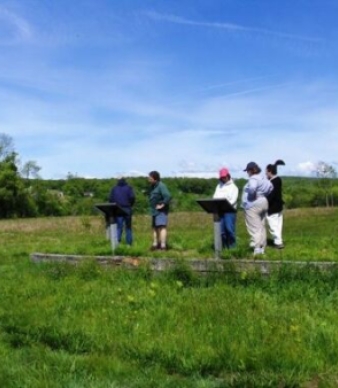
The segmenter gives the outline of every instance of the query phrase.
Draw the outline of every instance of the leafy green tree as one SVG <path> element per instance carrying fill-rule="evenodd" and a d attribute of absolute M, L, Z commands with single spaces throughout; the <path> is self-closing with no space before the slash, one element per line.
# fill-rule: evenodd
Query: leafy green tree
<path fill-rule="evenodd" d="M 326 207 L 332 206 L 334 205 L 333 200 L 333 191 L 332 191 L 334 183 L 334 179 L 337 175 L 336 171 L 333 166 L 323 161 L 319 161 L 316 166 L 317 183 L 319 191 L 323 195 L 325 199 L 325 203 Z"/>
<path fill-rule="evenodd" d="M 24 178 L 28 179 L 33 178 L 38 179 L 40 178 L 39 173 L 39 172 L 41 169 L 40 165 L 39 167 L 36 161 L 31 161 L 33 160 L 26 162 L 23 166 L 21 170 L 21 174 Z"/>
<path fill-rule="evenodd" d="M 4 133 L 0 133 L 0 160 L 4 160 L 7 156 L 9 156 L 14 153 L 14 142 L 12 137 Z"/>
<path fill-rule="evenodd" d="M 15 216 L 19 216 L 22 212 L 22 202 L 26 194 L 25 191 L 24 185 L 21 178 L 18 173 L 16 162 L 17 155 L 14 151 L 10 154 L 7 154 L 0 162 L 0 217 L 6 218 Z"/>

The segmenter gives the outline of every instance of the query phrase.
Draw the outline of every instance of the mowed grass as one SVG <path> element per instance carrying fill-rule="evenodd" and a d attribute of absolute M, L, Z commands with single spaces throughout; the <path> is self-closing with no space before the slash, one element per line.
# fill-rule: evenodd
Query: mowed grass
<path fill-rule="evenodd" d="M 157 276 L 144 268 L 132 272 L 102 268 L 89 259 L 77 266 L 62 264 L 32 264 L 28 256 L 33 252 L 103 255 L 111 254 L 110 242 L 105 238 L 105 227 L 101 217 L 81 217 L 0 221 L 0 361 L 0 387 L 36 388 L 177 387 L 206 388 L 237 387 L 338 387 L 338 270 L 324 273 L 304 268 L 299 272 L 285 268 L 268 279 L 252 274 L 198 276 L 192 273 L 181 262 L 171 271 Z M 268 249 L 267 258 L 294 260 L 337 260 L 336 225 L 337 209 L 307 209 L 286 212 L 285 221 L 286 249 L 281 252 Z M 149 256 L 186 258 L 213 257 L 213 225 L 211 216 L 201 213 L 170 215 L 170 251 L 150 253 L 151 239 L 150 219 L 144 216 L 135 217 L 135 246 L 129 250 L 123 244 L 118 248 L 121 253 Z M 239 213 L 238 224 L 239 246 L 236 251 L 239 258 L 249 256 L 248 241 L 243 221 L 243 214 Z M 224 260 L 231 257 L 228 252 L 223 252 Z"/>

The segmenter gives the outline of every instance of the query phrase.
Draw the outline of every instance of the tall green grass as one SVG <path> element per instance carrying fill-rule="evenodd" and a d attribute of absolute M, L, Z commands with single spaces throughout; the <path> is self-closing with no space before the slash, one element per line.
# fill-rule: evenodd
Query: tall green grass
<path fill-rule="evenodd" d="M 63 264 L 32 264 L 28 255 L 35 251 L 75 254 L 110 254 L 110 244 L 105 238 L 103 222 L 99 217 L 1 221 L 0 226 L 0 386 L 10 388 L 47 387 L 54 388 L 154 387 L 198 387 L 202 388 L 235 387 L 336 387 L 338 383 L 338 274 L 336 270 L 323 273 L 309 266 L 297 271 L 284 266 L 267 279 L 255 274 L 215 274 L 199 277 L 188 269 L 184 260 L 195 257 L 213 257 L 212 219 L 203 213 L 195 215 L 179 214 L 171 216 L 170 235 L 171 251 L 153 254 L 159 256 L 172 254 L 180 259 L 172 270 L 157 276 L 144 267 L 130 272 L 121 269 L 113 270 L 99 267 L 94 260 L 85 260 L 77 266 Z M 337 211 L 324 209 L 319 211 L 287 212 L 285 233 L 286 247 L 282 254 L 292 259 L 337 260 L 336 247 L 333 233 Z M 135 218 L 135 246 L 130 250 L 122 244 L 121 251 L 142 255 L 150 255 L 151 231 L 147 217 Z M 239 243 L 238 254 L 247 252 L 247 238 L 243 223 L 239 217 Z M 271 250 L 268 258 L 278 259 L 279 252 Z M 326 245 L 327 254 L 319 256 Z"/>
<path fill-rule="evenodd" d="M 101 268 L 94 262 L 88 260 L 77 267 L 64 264 L 34 265 L 26 262 L 4 271 L 1 285 L 0 334 L 0 382 L 7 387 L 171 387 L 176 386 L 187 387 L 264 386 L 269 387 L 288 386 L 301 387 L 305 382 L 317 380 L 333 388 L 338 381 L 338 333 L 337 329 L 338 309 L 338 273 L 315 273 L 308 271 L 298 274 L 285 269 L 270 279 L 262 279 L 256 275 L 250 278 L 218 276 L 198 278 L 180 265 L 174 270 L 160 276 L 154 276 L 146 271 L 126 272 L 122 270 L 108 271 Z"/>

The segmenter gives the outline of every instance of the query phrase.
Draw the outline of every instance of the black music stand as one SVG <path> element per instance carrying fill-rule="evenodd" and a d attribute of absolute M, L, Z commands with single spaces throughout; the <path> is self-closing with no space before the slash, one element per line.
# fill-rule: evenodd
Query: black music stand
<path fill-rule="evenodd" d="M 221 215 L 227 212 L 236 212 L 236 209 L 230 204 L 228 200 L 224 199 L 200 199 L 195 201 L 209 214 L 213 214 L 214 226 L 214 239 L 215 257 L 220 259 L 220 254 L 222 249 L 221 226 L 220 219 Z"/>
<path fill-rule="evenodd" d="M 118 245 L 116 218 L 119 216 L 127 215 L 128 213 L 122 208 L 115 203 L 101 203 L 94 205 L 99 211 L 103 213 L 105 217 L 106 227 L 106 233 L 107 239 L 110 239 L 112 248 L 114 254 L 115 249 Z"/>

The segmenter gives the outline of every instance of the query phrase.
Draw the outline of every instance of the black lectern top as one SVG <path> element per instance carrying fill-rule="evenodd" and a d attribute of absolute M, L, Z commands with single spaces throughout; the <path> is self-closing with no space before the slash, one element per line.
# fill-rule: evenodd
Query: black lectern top
<path fill-rule="evenodd" d="M 124 210 L 124 209 L 120 207 L 115 203 L 102 203 L 98 204 L 95 204 L 94 206 L 103 213 L 104 213 L 106 217 L 114 217 L 126 215 L 129 213 Z"/>
<path fill-rule="evenodd" d="M 230 204 L 228 200 L 224 199 L 200 199 L 195 201 L 208 213 L 216 214 L 220 214 L 228 212 L 236 212 L 236 209 Z"/>

